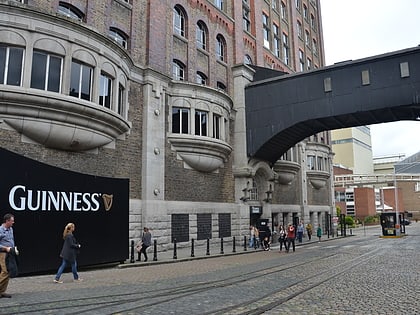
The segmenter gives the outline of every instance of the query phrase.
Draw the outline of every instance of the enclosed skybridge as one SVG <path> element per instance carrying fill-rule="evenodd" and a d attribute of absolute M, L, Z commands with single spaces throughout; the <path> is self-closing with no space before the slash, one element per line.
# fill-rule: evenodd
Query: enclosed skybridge
<path fill-rule="evenodd" d="M 283 75 L 268 79 L 256 81 L 247 86 L 245 91 L 246 103 L 247 147 L 248 156 L 274 163 L 290 148 L 300 141 L 321 131 L 403 120 L 420 120 L 420 48 L 416 47 L 359 60 L 345 62 L 313 71 L 289 75 Z M 256 78 L 261 77 L 257 69 Z"/>

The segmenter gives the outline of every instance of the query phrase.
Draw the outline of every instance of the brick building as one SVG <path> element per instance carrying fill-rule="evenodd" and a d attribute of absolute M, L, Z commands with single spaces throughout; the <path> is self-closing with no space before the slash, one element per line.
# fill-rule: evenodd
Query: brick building
<path fill-rule="evenodd" d="M 245 87 L 261 67 L 284 73 L 315 70 L 324 64 L 320 0 L 177 0 L 110 0 L 98 1 L 76 0 L 61 1 L 39 0 L 6 1 L 0 0 L 0 72 L 3 76 L 0 86 L 0 127 L 1 147 L 49 165 L 91 175 L 130 179 L 129 229 L 130 239 L 138 239 L 143 226 L 149 226 L 159 246 L 168 246 L 175 237 L 180 242 L 188 240 L 248 235 L 248 225 L 262 218 L 268 219 L 271 225 L 284 224 L 301 219 L 314 225 L 325 224 L 325 215 L 334 209 L 330 139 L 329 131 L 314 135 L 297 144 L 273 165 L 246 156 Z"/>

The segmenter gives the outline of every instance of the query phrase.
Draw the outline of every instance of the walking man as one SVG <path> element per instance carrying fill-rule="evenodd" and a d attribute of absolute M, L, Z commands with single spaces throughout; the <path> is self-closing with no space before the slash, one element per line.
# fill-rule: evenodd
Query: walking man
<path fill-rule="evenodd" d="M 0 298 L 10 298 L 12 295 L 6 293 L 9 281 L 9 273 L 6 264 L 6 256 L 15 250 L 14 236 L 13 233 L 14 216 L 11 214 L 6 214 L 3 218 L 3 223 L 0 227 L 0 270 L 1 268 L 0 275 Z"/>
<path fill-rule="evenodd" d="M 286 251 L 288 254 L 290 247 L 291 243 L 293 247 L 293 252 L 295 252 L 295 243 L 296 231 L 294 226 L 290 223 L 288 224 L 287 233 L 287 241 L 288 245 Z"/>

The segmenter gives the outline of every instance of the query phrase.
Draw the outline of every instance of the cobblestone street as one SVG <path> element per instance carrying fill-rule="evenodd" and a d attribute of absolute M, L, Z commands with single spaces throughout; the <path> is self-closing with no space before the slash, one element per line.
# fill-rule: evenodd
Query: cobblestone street
<path fill-rule="evenodd" d="M 420 310 L 420 268 L 418 264 L 420 257 L 420 223 L 414 223 L 407 227 L 407 236 L 400 238 L 380 238 L 381 228 L 377 227 L 355 229 L 352 237 L 323 239 L 321 243 L 304 240 L 304 244 L 297 247 L 296 252 L 280 253 L 275 245 L 270 252 L 258 250 L 239 251 L 233 255 L 208 256 L 207 259 L 173 260 L 170 253 L 162 254 L 158 262 L 130 264 L 122 268 L 111 268 L 79 272 L 84 282 L 72 283 L 70 272 L 63 275 L 64 284 L 53 284 L 53 275 L 22 277 L 10 280 L 8 293 L 13 295 L 11 299 L 2 299 L 0 314 L 191 314 L 404 314 L 418 314 Z"/>

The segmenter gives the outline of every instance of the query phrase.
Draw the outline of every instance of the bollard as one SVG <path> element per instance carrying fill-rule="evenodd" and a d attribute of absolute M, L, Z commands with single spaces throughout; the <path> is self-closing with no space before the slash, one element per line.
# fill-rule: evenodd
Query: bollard
<path fill-rule="evenodd" d="M 244 251 L 247 251 L 247 243 L 246 236 L 244 236 Z"/>
<path fill-rule="evenodd" d="M 173 241 L 174 245 L 174 248 L 173 259 L 177 259 L 177 242 L 175 237 Z"/>
<path fill-rule="evenodd" d="M 352 235 L 352 229 L 350 227 L 350 235 Z"/>
<path fill-rule="evenodd" d="M 208 238 L 207 240 L 207 246 L 206 255 L 210 255 L 210 243 Z"/>
<path fill-rule="evenodd" d="M 130 259 L 130 263 L 134 263 L 134 240 L 132 240 L 131 243 L 131 247 L 130 252 L 131 250 Z"/>
<path fill-rule="evenodd" d="M 236 251 L 236 239 L 234 235 L 233 240 L 233 248 L 232 252 L 235 253 Z"/>
<path fill-rule="evenodd" d="M 221 238 L 221 249 L 220 254 L 224 254 L 223 243 L 223 238 Z"/>
<path fill-rule="evenodd" d="M 157 261 L 157 240 L 154 240 L 154 250 L 153 261 Z"/>
<path fill-rule="evenodd" d="M 191 257 L 195 257 L 194 252 L 194 238 L 192 238 L 191 243 Z"/>

